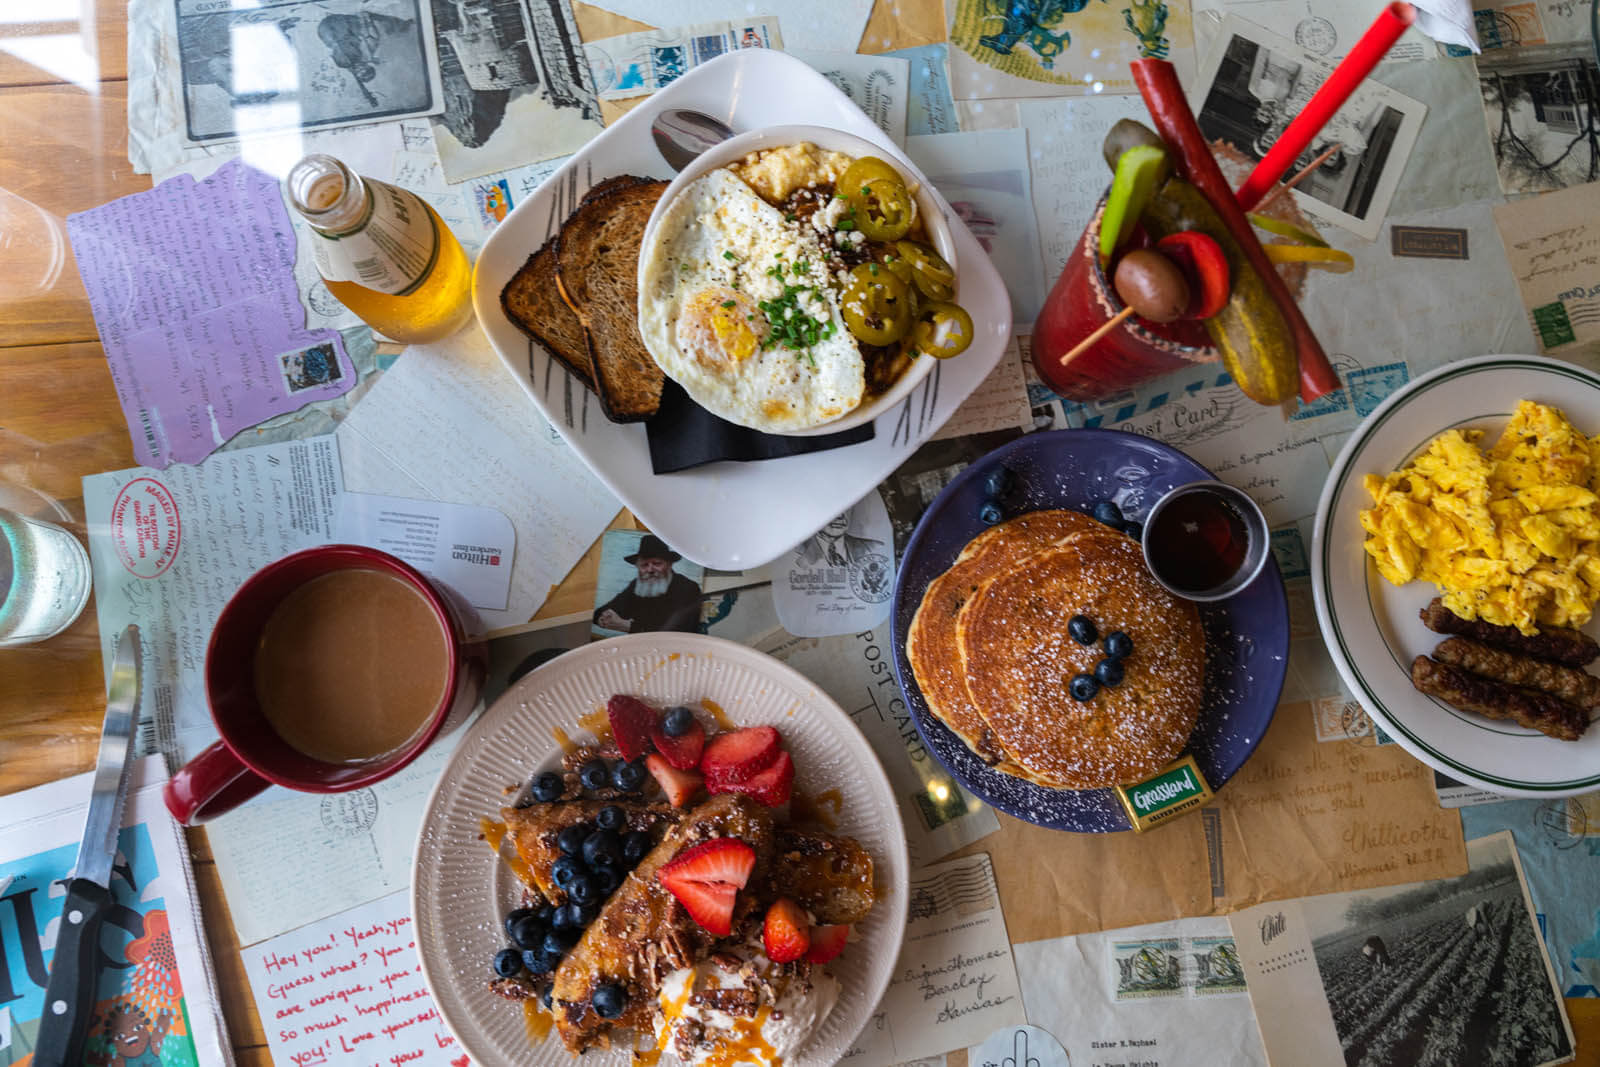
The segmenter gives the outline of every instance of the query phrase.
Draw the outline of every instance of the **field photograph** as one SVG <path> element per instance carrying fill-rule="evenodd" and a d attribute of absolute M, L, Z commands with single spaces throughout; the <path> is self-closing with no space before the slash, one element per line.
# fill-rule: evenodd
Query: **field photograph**
<path fill-rule="evenodd" d="M 1309 900 L 1304 905 L 1318 971 L 1348 1067 L 1528 1067 L 1565 1062 L 1573 1055 L 1572 1041 L 1513 855 L 1509 834 L 1468 842 L 1470 873 L 1458 878 Z"/>

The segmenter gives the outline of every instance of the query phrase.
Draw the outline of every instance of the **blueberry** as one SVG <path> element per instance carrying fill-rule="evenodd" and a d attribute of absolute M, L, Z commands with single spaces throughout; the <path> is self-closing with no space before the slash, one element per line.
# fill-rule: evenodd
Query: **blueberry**
<path fill-rule="evenodd" d="M 615 788 L 625 793 L 635 792 L 643 786 L 650 774 L 641 759 L 631 762 L 618 762 L 611 774 L 611 781 Z"/>
<path fill-rule="evenodd" d="M 1130 637 L 1124 631 L 1115 631 L 1106 636 L 1103 647 L 1106 657 L 1116 660 L 1122 659 L 1130 655 L 1134 647 Z"/>
<path fill-rule="evenodd" d="M 676 706 L 667 710 L 663 724 L 663 731 L 667 737 L 679 737 L 689 732 L 693 727 L 695 720 L 692 712 L 689 708 L 682 706 Z"/>
<path fill-rule="evenodd" d="M 1094 672 L 1095 679 L 1101 684 L 1108 687 L 1117 686 L 1124 680 L 1124 669 L 1121 660 L 1107 658 L 1100 661 L 1096 666 Z"/>
<path fill-rule="evenodd" d="M 1128 521 L 1123 523 L 1122 528 L 1122 532 L 1129 537 L 1136 541 L 1142 541 L 1143 527 L 1141 523 Z"/>
<path fill-rule="evenodd" d="M 551 928 L 557 930 L 564 930 L 576 928 L 581 928 L 584 924 L 579 915 L 579 905 L 569 902 L 556 909 L 551 924 Z"/>
<path fill-rule="evenodd" d="M 1080 613 L 1071 617 L 1068 624 L 1068 632 L 1072 639 L 1082 645 L 1093 645 L 1098 638 L 1097 628 L 1090 618 Z"/>
<path fill-rule="evenodd" d="M 525 950 L 521 954 L 520 963 L 531 975 L 538 976 L 550 973 L 559 963 L 559 956 L 553 958 L 541 947 Z"/>
<path fill-rule="evenodd" d="M 986 476 L 984 483 L 984 491 L 989 497 L 1000 498 L 1009 494 L 1014 487 L 1015 479 L 1011 471 L 1004 467 L 997 467 Z"/>
<path fill-rule="evenodd" d="M 596 1014 L 605 1019 L 614 1019 L 620 1017 L 625 1009 L 627 1000 L 626 993 L 620 985 L 612 983 L 596 986 L 592 994 L 592 1006 Z"/>
<path fill-rule="evenodd" d="M 603 759 L 597 758 L 584 762 L 579 771 L 580 781 L 584 788 L 594 791 L 602 790 L 610 784 L 611 772 L 607 762 Z"/>
<path fill-rule="evenodd" d="M 1112 500 L 1102 500 L 1095 504 L 1093 510 L 1093 517 L 1101 523 L 1112 526 L 1119 526 L 1124 520 L 1119 507 Z"/>
<path fill-rule="evenodd" d="M 1076 701 L 1085 702 L 1092 700 L 1098 692 L 1100 687 L 1094 676 L 1086 673 L 1074 675 L 1069 684 L 1069 693 Z"/>
<path fill-rule="evenodd" d="M 553 983 L 546 986 L 541 996 L 541 1003 L 545 1010 L 551 1011 L 553 995 Z"/>
<path fill-rule="evenodd" d="M 595 822 L 602 831 L 621 831 L 627 824 L 627 815 L 621 807 L 614 805 L 609 805 L 598 811 Z"/>
<path fill-rule="evenodd" d="M 609 897 L 620 885 L 623 877 L 618 868 L 611 864 L 603 863 L 595 866 L 593 870 L 593 876 L 601 898 Z"/>
<path fill-rule="evenodd" d="M 582 853 L 585 864 L 591 868 L 601 864 L 617 865 L 622 860 L 622 845 L 620 836 L 611 830 L 602 830 L 590 836 L 584 843 Z"/>
<path fill-rule="evenodd" d="M 631 831 L 622 836 L 623 854 L 624 862 L 630 867 L 639 863 L 652 847 L 652 840 L 647 831 Z"/>
<path fill-rule="evenodd" d="M 509 938 L 517 948 L 524 949 L 538 947 L 547 929 L 530 911 L 508 929 Z"/>
<path fill-rule="evenodd" d="M 496 953 L 493 959 L 493 969 L 498 976 L 505 978 L 515 977 L 523 968 L 523 964 L 520 952 L 513 948 L 505 948 Z"/>
<path fill-rule="evenodd" d="M 591 833 L 590 827 L 585 823 L 579 823 L 564 828 L 557 836 L 557 846 L 560 852 L 570 855 L 577 855 L 581 850 L 584 842 Z"/>
<path fill-rule="evenodd" d="M 552 875 L 558 886 L 568 887 L 573 879 L 583 872 L 583 864 L 578 856 L 566 855 L 558 858 L 552 866 Z"/>
<path fill-rule="evenodd" d="M 993 500 L 987 500 L 979 510 L 979 518 L 986 525 L 996 525 L 1004 519 L 1004 512 L 998 503 Z"/>
<path fill-rule="evenodd" d="M 577 905 L 576 916 L 577 920 L 573 928 L 580 932 L 592 922 L 598 916 L 600 909 L 600 901 L 593 901 L 587 904 Z"/>
<path fill-rule="evenodd" d="M 565 791 L 565 784 L 563 776 L 559 773 L 554 771 L 547 771 L 536 776 L 532 783 L 532 793 L 535 800 L 546 803 L 560 799 Z"/>
<path fill-rule="evenodd" d="M 599 890 L 596 881 L 590 873 L 581 873 L 573 876 L 565 888 L 571 900 L 581 905 L 597 899 Z"/>
<path fill-rule="evenodd" d="M 530 908 L 518 908 L 508 913 L 504 920 L 504 928 L 508 937 L 513 936 L 512 931 L 521 920 L 536 914 L 535 910 Z"/>
<path fill-rule="evenodd" d="M 582 928 L 574 927 L 559 931 L 552 931 L 546 935 L 543 950 L 546 955 L 564 956 L 579 940 L 582 936 L 583 932 Z"/>
<path fill-rule="evenodd" d="M 545 905 L 533 911 L 535 915 L 542 924 L 548 926 L 552 923 L 556 908 L 549 905 Z"/>

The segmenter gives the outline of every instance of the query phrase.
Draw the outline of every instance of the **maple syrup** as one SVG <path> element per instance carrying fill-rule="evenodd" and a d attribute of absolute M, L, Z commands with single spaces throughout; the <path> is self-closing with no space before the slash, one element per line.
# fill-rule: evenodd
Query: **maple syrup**
<path fill-rule="evenodd" d="M 1204 486 L 1190 491 L 1179 491 L 1153 515 L 1144 533 L 1145 556 L 1153 573 L 1170 588 L 1184 594 L 1201 594 L 1226 586 L 1251 556 L 1251 524 L 1231 499 Z"/>

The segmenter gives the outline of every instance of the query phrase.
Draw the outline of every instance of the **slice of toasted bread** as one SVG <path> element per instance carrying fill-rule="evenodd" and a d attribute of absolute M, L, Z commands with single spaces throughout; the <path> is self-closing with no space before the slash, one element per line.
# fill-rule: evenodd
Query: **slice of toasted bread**
<path fill-rule="evenodd" d="M 595 388 L 582 321 L 561 297 L 556 279 L 556 238 L 552 236 L 517 272 L 501 292 L 502 307 L 510 321 L 531 338 L 542 345 L 591 390 Z"/>
<path fill-rule="evenodd" d="M 653 181 L 616 188 L 583 202 L 555 239 L 557 279 L 564 297 L 585 326 L 588 360 L 605 415 L 616 422 L 643 421 L 658 411 L 665 377 L 639 338 L 637 323 L 637 262 L 645 225 L 667 182 Z"/>
<path fill-rule="evenodd" d="M 502 307 L 513 324 L 542 345 L 589 388 L 595 390 L 594 376 L 589 365 L 588 349 L 581 320 L 559 293 L 556 268 L 556 239 L 553 235 L 518 271 L 501 291 Z M 585 193 L 580 204 L 653 179 L 632 175 L 619 175 L 604 179 Z"/>

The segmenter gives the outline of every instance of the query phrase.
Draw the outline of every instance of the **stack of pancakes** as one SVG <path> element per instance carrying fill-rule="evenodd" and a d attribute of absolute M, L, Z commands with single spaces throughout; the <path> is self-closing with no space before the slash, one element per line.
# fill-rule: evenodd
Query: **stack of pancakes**
<path fill-rule="evenodd" d="M 907 656 L 928 706 L 973 752 L 997 770 L 1052 788 L 1086 789 L 1143 781 L 1179 755 L 1195 725 L 1201 705 L 1204 673 L 1204 638 L 1195 605 L 1167 592 L 1148 575 L 1138 543 L 1077 511 L 1057 510 L 1030 513 L 988 529 L 966 546 L 950 569 L 929 584 L 908 634 Z M 1081 645 L 1068 635 L 1068 620 L 1081 613 L 1093 621 L 1101 638 L 1120 629 L 1131 637 L 1135 649 L 1123 662 L 1124 680 L 1082 703 L 1067 690 L 1073 676 L 1091 672 L 1104 655 L 1101 644 Z"/>

